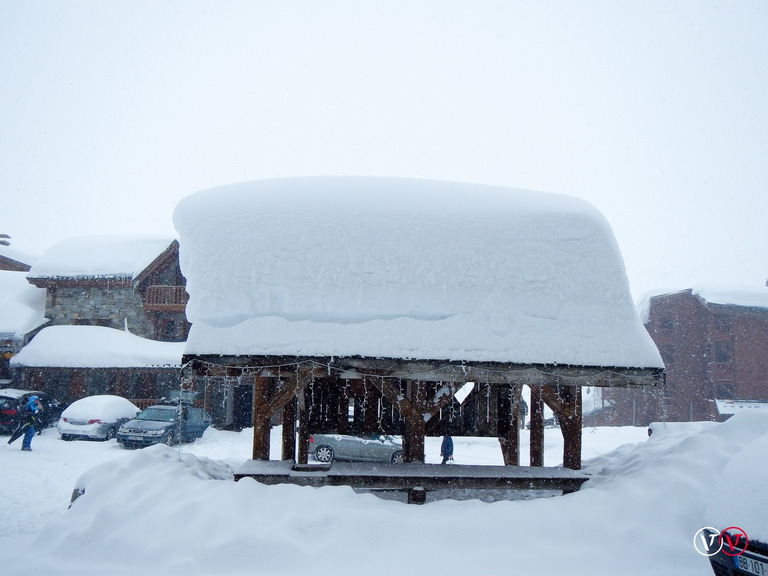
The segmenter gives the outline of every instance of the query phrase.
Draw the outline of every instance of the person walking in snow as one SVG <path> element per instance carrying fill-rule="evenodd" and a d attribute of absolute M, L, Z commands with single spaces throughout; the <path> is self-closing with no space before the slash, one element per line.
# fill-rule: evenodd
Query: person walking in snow
<path fill-rule="evenodd" d="M 33 395 L 29 397 L 27 404 L 21 406 L 17 414 L 18 426 L 16 430 L 7 443 L 10 444 L 23 434 L 22 451 L 31 451 L 31 442 L 36 431 L 36 427 L 41 427 L 38 420 L 40 414 L 43 408 L 38 396 Z"/>
<path fill-rule="evenodd" d="M 441 446 L 441 454 L 442 460 L 441 464 L 445 464 L 449 461 L 453 461 L 453 442 L 452 438 L 450 434 L 446 434 L 443 439 Z"/>

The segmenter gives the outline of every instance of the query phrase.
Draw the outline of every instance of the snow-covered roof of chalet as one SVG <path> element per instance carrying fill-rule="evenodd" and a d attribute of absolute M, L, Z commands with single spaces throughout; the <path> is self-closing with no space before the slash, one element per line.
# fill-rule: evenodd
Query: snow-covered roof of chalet
<path fill-rule="evenodd" d="M 354 177 L 304 177 L 247 182 L 201 191 L 180 201 L 173 218 L 180 237 L 180 260 L 191 298 L 186 313 L 192 324 L 186 354 L 336 356 L 656 368 L 664 367 L 657 350 L 639 319 L 631 299 L 623 261 L 609 225 L 594 207 L 578 199 L 561 195 L 481 185 L 410 179 Z"/>
<path fill-rule="evenodd" d="M 33 265 L 27 276 L 31 278 L 119 278 L 132 279 L 144 270 L 173 242 L 175 238 L 154 236 L 129 236 L 88 236 L 68 238 L 50 247 Z"/>
<path fill-rule="evenodd" d="M 20 272 L 0 270 L 0 334 L 4 337 L 11 337 L 22 336 L 46 322 L 44 315 L 45 309 L 46 290 L 31 285 L 26 281 L 26 272 Z"/>
<path fill-rule="evenodd" d="M 39 258 L 39 256 L 16 248 L 12 246 L 7 246 L 0 244 L 0 257 L 23 264 L 30 266 Z"/>
<path fill-rule="evenodd" d="M 110 328 L 94 326 L 67 326 L 49 326 L 40 331 L 29 344 L 10 360 L 11 366 L 79 368 L 139 368 L 180 367 L 184 347 L 184 343 L 154 341 L 139 337 L 129 332 Z"/>

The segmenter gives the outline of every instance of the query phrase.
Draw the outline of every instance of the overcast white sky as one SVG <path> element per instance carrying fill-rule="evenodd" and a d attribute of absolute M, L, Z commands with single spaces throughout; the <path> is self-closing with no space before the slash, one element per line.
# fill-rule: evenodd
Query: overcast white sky
<path fill-rule="evenodd" d="M 72 1 L 0 0 L 0 231 L 12 235 L 15 249 L 39 252 L 61 239 L 82 234 L 141 233 L 174 234 L 171 217 L 177 201 L 196 190 L 243 180 L 299 175 L 348 174 L 415 177 L 475 182 L 555 192 L 581 197 L 596 206 L 611 223 L 624 256 L 633 295 L 718 281 L 764 291 L 768 268 L 768 5 L 765 1 L 497 1 L 200 1 L 188 0 Z"/>

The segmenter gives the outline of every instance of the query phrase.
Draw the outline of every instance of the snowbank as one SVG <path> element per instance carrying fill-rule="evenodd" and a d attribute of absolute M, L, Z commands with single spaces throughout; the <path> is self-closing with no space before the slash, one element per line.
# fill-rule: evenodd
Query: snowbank
<path fill-rule="evenodd" d="M 149 236 L 85 236 L 66 239 L 49 248 L 32 266 L 28 274 L 29 278 L 81 277 L 98 278 L 134 278 L 158 257 L 173 242 L 174 238 Z"/>
<path fill-rule="evenodd" d="M 693 535 L 704 525 L 743 527 L 752 539 L 768 538 L 768 520 L 764 513 L 768 489 L 764 481 L 768 418 L 763 414 L 736 415 L 726 423 L 693 423 L 660 428 L 648 439 L 620 446 L 586 462 L 584 470 L 594 477 L 576 494 L 540 499 L 485 503 L 475 500 L 430 502 L 420 507 L 356 493 L 346 487 L 309 488 L 261 485 L 249 479 L 233 483 L 229 464 L 210 456 L 226 443 L 194 445 L 180 450 L 159 445 L 114 459 L 85 473 L 76 483 L 86 491 L 73 505 L 39 528 L 28 546 L 4 555 L 4 571 L 15 576 L 27 573 L 29 556 L 34 556 L 35 570 L 73 576 L 140 574 L 170 576 L 267 574 L 271 576 L 309 574 L 392 575 L 492 573 L 567 574 L 572 576 L 673 574 L 698 575 L 711 573 L 706 559 L 693 550 Z M 54 456 L 45 454 L 34 468 L 30 454 L 2 449 L 3 464 L 36 471 Z M 585 429 L 585 446 L 596 436 L 608 447 L 617 429 Z M 62 450 L 92 448 L 110 453 L 109 444 L 67 443 Z M 480 445 L 460 444 L 459 452 L 480 451 Z M 24 493 L 27 487 L 8 485 L 7 494 Z M 233 434 L 212 430 L 214 436 Z M 51 449 L 38 438 L 42 450 Z M 247 437 L 240 448 L 248 450 Z"/>
<path fill-rule="evenodd" d="M 574 198 L 531 191 L 446 182 L 384 178 L 316 177 L 247 182 L 203 191 L 183 199 L 176 208 L 173 221 L 180 234 L 181 264 L 191 298 L 186 312 L 192 324 L 186 353 L 386 357 L 628 367 L 663 367 L 660 356 L 638 318 L 630 296 L 622 259 L 608 223 L 591 205 Z"/>
<path fill-rule="evenodd" d="M 79 368 L 180 367 L 184 347 L 184 343 L 154 341 L 134 335 L 129 332 L 99 326 L 53 326 L 42 329 L 29 344 L 10 360 L 11 366 Z"/>

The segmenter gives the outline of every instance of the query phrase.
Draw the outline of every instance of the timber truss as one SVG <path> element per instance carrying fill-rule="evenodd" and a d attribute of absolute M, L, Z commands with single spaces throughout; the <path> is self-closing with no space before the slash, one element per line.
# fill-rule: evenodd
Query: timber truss
<path fill-rule="evenodd" d="M 248 356 L 190 355 L 183 358 L 182 381 L 185 388 L 207 391 L 209 382 L 218 378 L 237 379 L 238 383 L 253 386 L 253 460 L 268 460 L 271 421 L 279 413 L 283 421 L 282 459 L 305 465 L 308 460 L 309 436 L 314 433 L 364 434 L 389 433 L 402 435 L 404 462 L 424 462 L 425 437 L 441 435 L 495 436 L 499 439 L 505 465 L 520 465 L 521 387 L 526 384 L 531 390 L 530 425 L 530 466 L 543 466 L 544 423 L 543 408 L 545 404 L 556 414 L 564 439 L 563 465 L 576 471 L 581 465 L 581 388 L 585 386 L 657 386 L 663 379 L 662 369 L 511 364 L 488 362 L 461 362 L 349 357 Z M 458 402 L 454 394 L 468 382 L 475 384 L 464 402 Z"/>

